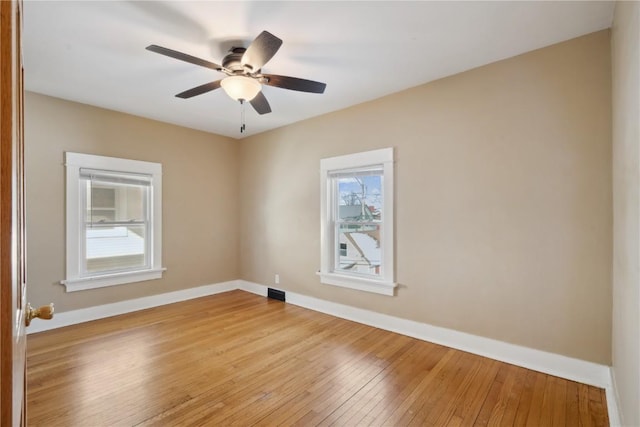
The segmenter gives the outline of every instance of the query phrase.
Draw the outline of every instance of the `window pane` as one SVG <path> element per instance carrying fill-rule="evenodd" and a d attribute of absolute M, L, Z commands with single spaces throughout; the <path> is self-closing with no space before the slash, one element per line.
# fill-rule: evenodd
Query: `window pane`
<path fill-rule="evenodd" d="M 97 186 L 94 184 L 91 190 L 91 197 L 92 203 L 94 208 L 113 208 L 115 205 L 115 188 Z"/>
<path fill-rule="evenodd" d="M 374 173 L 370 172 L 366 174 L 359 174 L 355 173 L 348 176 L 341 175 L 339 178 L 335 178 L 338 198 L 337 205 L 338 210 L 337 215 L 338 219 L 344 221 L 377 221 L 382 219 L 382 172 L 376 172 Z"/>
<path fill-rule="evenodd" d="M 85 253 L 86 273 L 92 273 L 145 267 L 147 263 L 145 225 L 114 226 L 98 225 L 86 225 Z"/>
<path fill-rule="evenodd" d="M 339 271 L 349 272 L 379 276 L 381 272 L 380 224 L 340 224 L 338 227 L 338 237 L 337 241 L 338 245 L 336 270 Z"/>
<path fill-rule="evenodd" d="M 97 223 L 108 221 L 141 221 L 146 220 L 146 198 L 149 187 L 145 186 L 121 184 L 92 180 L 86 180 L 86 208 L 87 222 Z"/>

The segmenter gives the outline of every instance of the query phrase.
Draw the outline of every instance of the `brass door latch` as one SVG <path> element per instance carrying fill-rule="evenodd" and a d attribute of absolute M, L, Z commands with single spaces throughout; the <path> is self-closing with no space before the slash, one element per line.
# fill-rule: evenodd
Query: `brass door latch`
<path fill-rule="evenodd" d="M 48 305 L 42 306 L 36 309 L 33 308 L 30 303 L 27 304 L 25 322 L 26 326 L 30 325 L 32 319 L 38 318 L 46 320 L 53 318 L 54 312 L 54 306 L 53 302 Z"/>

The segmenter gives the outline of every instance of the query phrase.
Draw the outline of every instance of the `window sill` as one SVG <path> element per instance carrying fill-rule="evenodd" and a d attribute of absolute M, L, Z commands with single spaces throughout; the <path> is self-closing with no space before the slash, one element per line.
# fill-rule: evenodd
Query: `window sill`
<path fill-rule="evenodd" d="M 369 292 L 390 296 L 394 296 L 397 283 L 368 279 L 340 274 L 319 272 L 317 273 L 320 277 L 321 283 L 336 286 L 359 290 Z"/>
<path fill-rule="evenodd" d="M 131 272 L 116 273 L 97 276 L 67 279 L 59 282 L 66 286 L 66 292 L 72 292 L 105 287 L 150 280 L 159 279 L 167 268 L 159 268 L 161 269 L 146 270 Z"/>

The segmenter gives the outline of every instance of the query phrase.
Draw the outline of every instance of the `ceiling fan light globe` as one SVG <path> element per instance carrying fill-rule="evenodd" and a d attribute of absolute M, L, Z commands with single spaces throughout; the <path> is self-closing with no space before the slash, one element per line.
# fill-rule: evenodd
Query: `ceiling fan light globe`
<path fill-rule="evenodd" d="M 221 82 L 221 86 L 230 97 L 235 100 L 240 100 L 251 101 L 261 90 L 261 84 L 256 80 L 249 77 L 241 76 L 232 76 L 224 78 Z"/>

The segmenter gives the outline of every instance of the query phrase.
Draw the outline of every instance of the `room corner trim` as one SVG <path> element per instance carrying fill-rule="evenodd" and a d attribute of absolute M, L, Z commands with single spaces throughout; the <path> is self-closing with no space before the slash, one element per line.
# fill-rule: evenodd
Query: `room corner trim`
<path fill-rule="evenodd" d="M 605 387 L 606 396 L 609 419 L 610 426 L 623 426 L 623 421 L 621 417 L 621 412 L 618 404 L 619 400 L 616 381 L 615 370 L 612 368 L 610 368 L 610 383 L 608 387 Z"/>

